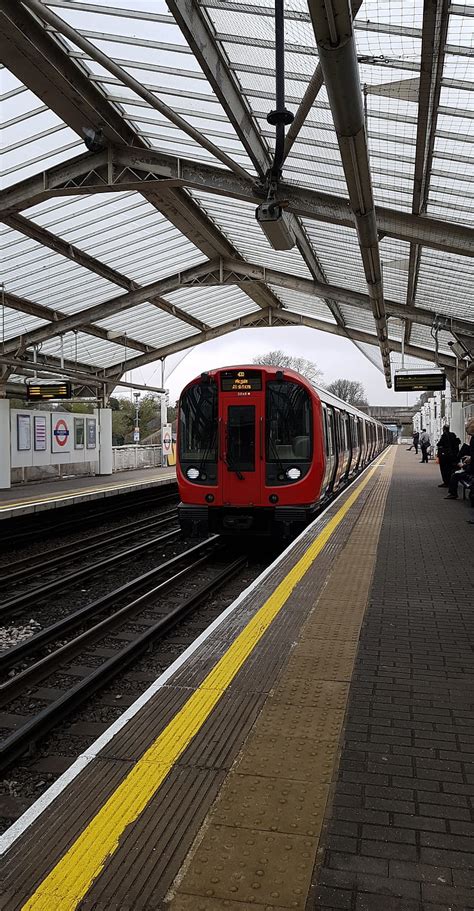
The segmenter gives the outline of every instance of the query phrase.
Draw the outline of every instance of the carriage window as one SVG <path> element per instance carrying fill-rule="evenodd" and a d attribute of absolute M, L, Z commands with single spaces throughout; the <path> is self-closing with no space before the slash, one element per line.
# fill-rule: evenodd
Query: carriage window
<path fill-rule="evenodd" d="M 206 384 L 196 383 L 182 394 L 180 409 L 180 426 L 179 441 L 180 457 L 182 461 L 217 462 L 217 454 L 218 425 L 217 416 L 217 387 L 215 383 L 211 382 Z"/>
<path fill-rule="evenodd" d="M 255 471 L 255 406 L 228 406 L 228 431 L 227 462 L 230 470 Z"/>
<path fill-rule="evenodd" d="M 269 382 L 267 386 L 266 401 L 266 457 L 268 462 L 278 462 L 283 461 L 302 462 L 311 460 L 312 444 L 312 430 L 310 397 L 304 387 L 292 382 Z"/>

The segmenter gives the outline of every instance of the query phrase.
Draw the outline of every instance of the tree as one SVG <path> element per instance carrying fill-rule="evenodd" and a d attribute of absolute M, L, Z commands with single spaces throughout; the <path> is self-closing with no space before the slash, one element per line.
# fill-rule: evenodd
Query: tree
<path fill-rule="evenodd" d="M 326 386 L 327 391 L 337 396 L 347 403 L 356 407 L 367 406 L 368 402 L 365 391 L 361 382 L 340 378 Z"/>
<path fill-rule="evenodd" d="M 317 367 L 315 363 L 302 357 L 295 357 L 287 354 L 281 350 L 273 350 L 254 358 L 253 363 L 261 365 L 266 365 L 278 367 L 285 369 L 291 369 L 305 377 L 311 382 L 317 384 L 321 384 L 323 374 L 321 370 Z"/>

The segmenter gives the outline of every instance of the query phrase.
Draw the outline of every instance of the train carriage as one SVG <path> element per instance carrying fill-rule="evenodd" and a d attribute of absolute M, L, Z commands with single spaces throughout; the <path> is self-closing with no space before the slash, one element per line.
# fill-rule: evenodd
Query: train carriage
<path fill-rule="evenodd" d="M 184 389 L 179 404 L 177 477 L 181 501 L 179 511 L 181 527 L 186 534 L 201 534 L 206 532 L 292 535 L 303 527 L 380 452 L 391 442 L 391 433 L 381 424 L 290 370 L 254 365 L 219 369 L 201 374 Z"/>

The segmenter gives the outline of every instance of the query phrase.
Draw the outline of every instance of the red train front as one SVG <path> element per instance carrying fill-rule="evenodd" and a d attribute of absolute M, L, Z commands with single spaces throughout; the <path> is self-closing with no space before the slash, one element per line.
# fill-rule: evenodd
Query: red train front
<path fill-rule="evenodd" d="M 313 387 L 306 379 L 291 371 L 268 366 L 242 366 L 206 372 L 186 387 L 181 396 L 179 410 L 177 476 L 181 502 L 179 509 L 181 526 L 186 534 L 212 532 L 267 534 L 280 531 L 286 536 L 304 526 L 337 488 L 362 465 L 364 448 L 367 456 L 369 452 L 365 437 L 365 423 L 374 423 L 349 406 Z M 349 419 L 349 411 L 352 416 L 354 430 Z M 373 455 L 377 448 L 374 441 Z"/>

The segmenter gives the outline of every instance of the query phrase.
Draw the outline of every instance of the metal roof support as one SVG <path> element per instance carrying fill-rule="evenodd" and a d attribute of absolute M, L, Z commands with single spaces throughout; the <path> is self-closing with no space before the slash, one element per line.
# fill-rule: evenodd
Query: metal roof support
<path fill-rule="evenodd" d="M 160 349 L 159 358 L 164 358 L 172 354 L 213 339 L 217 338 L 246 327 L 269 324 L 268 317 L 269 309 L 265 311 L 258 311 L 238 318 L 210 329 L 203 333 L 176 341 Z M 127 370 L 132 370 L 145 365 L 156 360 L 145 354 L 131 359 L 127 365 Z M 118 364 L 105 369 L 105 375 L 110 379 L 122 373 L 122 365 Z M 278 319 L 283 311 L 278 310 Z"/>
<path fill-rule="evenodd" d="M 321 64 L 336 131 L 352 209 L 355 218 L 361 255 L 373 311 L 387 386 L 391 387 L 390 349 L 383 293 L 383 287 L 376 221 L 360 82 L 351 13 L 347 0 L 309 0 L 309 6 Z"/>
<path fill-rule="evenodd" d="M 210 83 L 223 108 L 233 125 L 240 140 L 247 150 L 257 172 L 262 180 L 272 166 L 272 157 L 245 100 L 242 96 L 242 92 L 225 56 L 213 33 L 211 24 L 203 8 L 194 0 L 167 0 L 167 4 Z M 292 228 L 299 251 L 314 278 L 321 281 L 326 281 L 326 277 L 311 243 L 299 219 L 295 217 L 292 221 Z M 339 324 L 344 326 L 344 319 L 338 307 L 333 301 L 327 300 L 327 304 Z"/>
<path fill-rule="evenodd" d="M 418 215 L 426 212 L 428 202 L 431 172 L 436 130 L 449 20 L 449 0 L 424 0 L 421 54 L 421 67 L 419 91 L 416 148 L 412 208 L 413 214 Z M 414 306 L 421 258 L 421 246 L 413 243 L 410 247 L 409 265 L 406 304 Z M 405 326 L 405 341 L 409 343 L 412 323 L 407 319 Z"/>
<path fill-rule="evenodd" d="M 114 172 L 120 167 L 123 179 L 107 183 L 107 153 L 80 156 L 32 177 L 0 192 L 0 205 L 6 214 L 34 205 L 50 197 L 81 195 L 104 192 L 131 190 L 139 191 L 174 224 L 174 213 L 179 209 L 180 218 L 176 225 L 207 255 L 235 255 L 235 250 L 216 226 L 195 202 L 179 188 L 192 187 L 196 190 L 243 200 L 254 205 L 259 196 L 254 181 L 242 179 L 221 168 L 134 146 L 111 149 L 108 163 Z M 474 257 L 474 229 L 462 224 L 377 206 L 376 215 L 380 235 L 415 243 L 458 255 Z M 288 211 L 298 216 L 325 223 L 338 224 L 354 229 L 354 219 L 346 198 L 301 187 L 283 181 L 280 186 L 281 194 L 288 202 Z M 185 232 L 186 213 L 189 209 L 190 220 Z M 124 172 L 124 166 L 135 171 Z"/>
<path fill-rule="evenodd" d="M 118 285 L 129 291 L 140 289 L 140 284 L 114 270 L 48 231 L 20 215 L 13 215 L 1 219 L 9 226 L 31 238 L 89 270 Z M 208 328 L 206 324 L 177 307 L 158 297 L 151 298 L 149 303 L 180 320 L 202 331 Z M 145 351 L 151 347 L 135 341 L 127 336 L 127 343 L 130 347 Z M 64 315 L 56 311 L 57 317 Z M 107 338 L 107 333 L 103 336 L 98 336 Z M 124 344 L 123 340 L 117 344 Z"/>
<path fill-rule="evenodd" d="M 232 171 L 243 176 L 247 175 L 246 170 L 168 106 L 147 89 L 124 69 L 102 52 L 92 43 L 49 9 L 39 0 L 23 0 L 24 4 L 43 20 L 81 49 L 90 57 L 111 73 L 146 102 L 219 160 Z M 97 123 L 94 130 L 98 129 Z"/>
<path fill-rule="evenodd" d="M 46 320 L 54 325 L 58 320 L 67 316 L 64 312 L 37 303 L 9 292 L 4 292 L 4 299 L 5 305 L 14 310 L 34 316 L 38 318 Z M 125 347 L 144 352 L 152 351 L 153 347 L 121 334 L 114 335 L 113 341 L 111 340 L 107 330 L 99 326 L 89 325 L 81 330 L 91 336 Z"/>
<path fill-rule="evenodd" d="M 62 49 L 60 39 L 52 37 L 31 14 L 14 0 L 0 0 L 1 23 L 9 58 L 3 60 L 14 74 L 53 110 L 65 123 L 83 137 L 83 127 L 96 128 L 99 122 L 105 139 L 109 142 L 125 148 L 146 149 L 143 138 L 129 126 L 116 108 L 89 79 L 85 70 Z M 143 196 L 200 249 L 211 258 L 217 255 L 239 256 L 238 252 L 186 192 L 180 189 L 165 192 L 161 181 L 160 196 L 149 188 L 135 187 Z M 106 184 L 112 164 L 109 150 L 97 153 L 85 154 L 39 175 L 33 182 L 25 181 L 10 190 L 7 197 L 10 213 L 50 198 L 49 189 L 58 182 L 66 182 L 70 189 L 70 195 L 74 195 L 73 180 L 87 179 L 99 189 Z M 252 286 L 247 286 L 246 292 L 261 307 L 279 307 L 280 303 L 268 289 L 259 287 L 254 298 Z M 25 199 L 25 191 L 32 193 L 29 198 Z"/>
<path fill-rule="evenodd" d="M 356 342 L 379 346 L 377 335 L 350 328 L 346 330 L 335 323 L 325 322 L 288 311 L 284 309 L 278 312 L 275 321 L 275 325 L 304 325 L 321 331 L 340 336 L 347 337 Z M 212 329 L 200 335 L 177 341 L 160 349 L 160 357 L 165 357 L 177 352 L 237 330 L 261 324 L 268 324 L 264 313 L 255 313 L 243 317 Z M 406 352 L 417 358 L 434 361 L 434 351 L 411 345 L 405 348 Z M 128 369 L 134 369 L 151 362 L 151 358 L 147 355 L 142 355 L 130 360 Z M 455 359 L 443 354 L 439 359 L 439 363 L 446 368 L 454 367 Z M 106 369 L 105 374 L 110 380 L 121 372 L 121 364 Z M 390 340 L 394 351 L 401 351 L 401 343 L 396 340 Z"/>
<path fill-rule="evenodd" d="M 217 286 L 223 283 L 236 285 L 248 294 L 249 285 L 257 296 L 267 291 L 266 284 L 284 287 L 324 299 L 329 298 L 343 304 L 373 312 L 373 299 L 368 295 L 345 288 L 290 275 L 236 259 L 225 258 L 222 264 L 219 260 L 193 267 L 133 291 L 118 296 L 82 311 L 57 319 L 54 324 L 34 330 L 5 342 L 6 353 L 44 341 L 55 336 L 86 327 L 93 321 L 106 318 L 142 303 L 155 295 L 165 294 L 183 287 L 200 286 Z M 410 308 L 392 301 L 387 301 L 387 312 L 392 316 L 404 319 L 408 315 L 421 324 L 431 326 L 435 318 L 440 319 L 440 315 L 423 308 Z M 470 322 L 441 316 L 445 320 L 447 332 L 453 330 L 470 335 L 474 335 L 474 328 Z M 152 349 L 150 360 L 159 357 L 158 349 Z M 274 312 L 279 313 L 283 305 L 279 302 L 279 308 Z M 196 339 L 200 336 L 190 336 Z"/>
<path fill-rule="evenodd" d="M 322 321 L 300 314 L 295 314 L 288 311 L 284 310 L 280 316 L 288 322 L 295 325 L 302 325 L 332 334 L 339 335 L 344 335 L 340 328 L 333 324 Z M 378 339 L 376 335 L 352 328 L 348 328 L 347 333 L 351 340 L 356 342 L 378 346 Z M 422 360 L 427 360 L 435 362 L 435 352 L 431 350 L 412 345 L 405 345 L 405 353 Z M 438 359 L 439 365 L 446 368 L 454 368 L 456 360 L 448 355 L 441 354 Z M 391 349 L 396 352 L 401 352 L 402 348 L 401 342 L 392 338 L 390 341 Z"/>
<path fill-rule="evenodd" d="M 6 353 L 16 350 L 18 346 L 27 347 L 73 330 L 80 329 L 99 319 L 104 319 L 147 301 L 152 297 L 175 290 L 187 283 L 199 282 L 202 277 L 208 274 L 212 264 L 206 263 L 196 266 L 182 272 L 132 291 L 113 298 L 94 306 L 56 320 L 54 324 L 36 329 L 31 332 L 8 340 L 2 348 Z M 155 348 L 151 353 L 157 357 Z"/>
<path fill-rule="evenodd" d="M 284 158 L 286 159 L 303 126 L 308 115 L 321 88 L 324 83 L 323 71 L 320 63 L 318 63 L 305 91 L 303 98 L 296 112 L 294 120 L 288 130 L 286 137 Z M 361 8 L 363 0 L 354 0 L 351 4 L 353 20 Z"/>
<path fill-rule="evenodd" d="M 251 281 L 264 281 L 271 286 L 277 286 L 304 293 L 322 299 L 329 295 L 339 303 L 372 312 L 372 299 L 370 295 L 359 292 L 339 286 L 329 285 L 274 270 L 255 264 L 226 259 L 223 264 L 227 283 L 236 281 L 239 276 L 247 275 Z M 387 316 L 404 319 L 409 315 L 412 319 L 421 325 L 432 326 L 435 320 L 445 322 L 439 327 L 447 331 L 453 331 L 465 333 L 469 336 L 474 336 L 474 323 L 441 315 L 430 309 L 418 307 L 411 307 L 389 300 L 385 300 Z M 204 282 L 208 284 L 218 282 L 211 271 Z"/>

